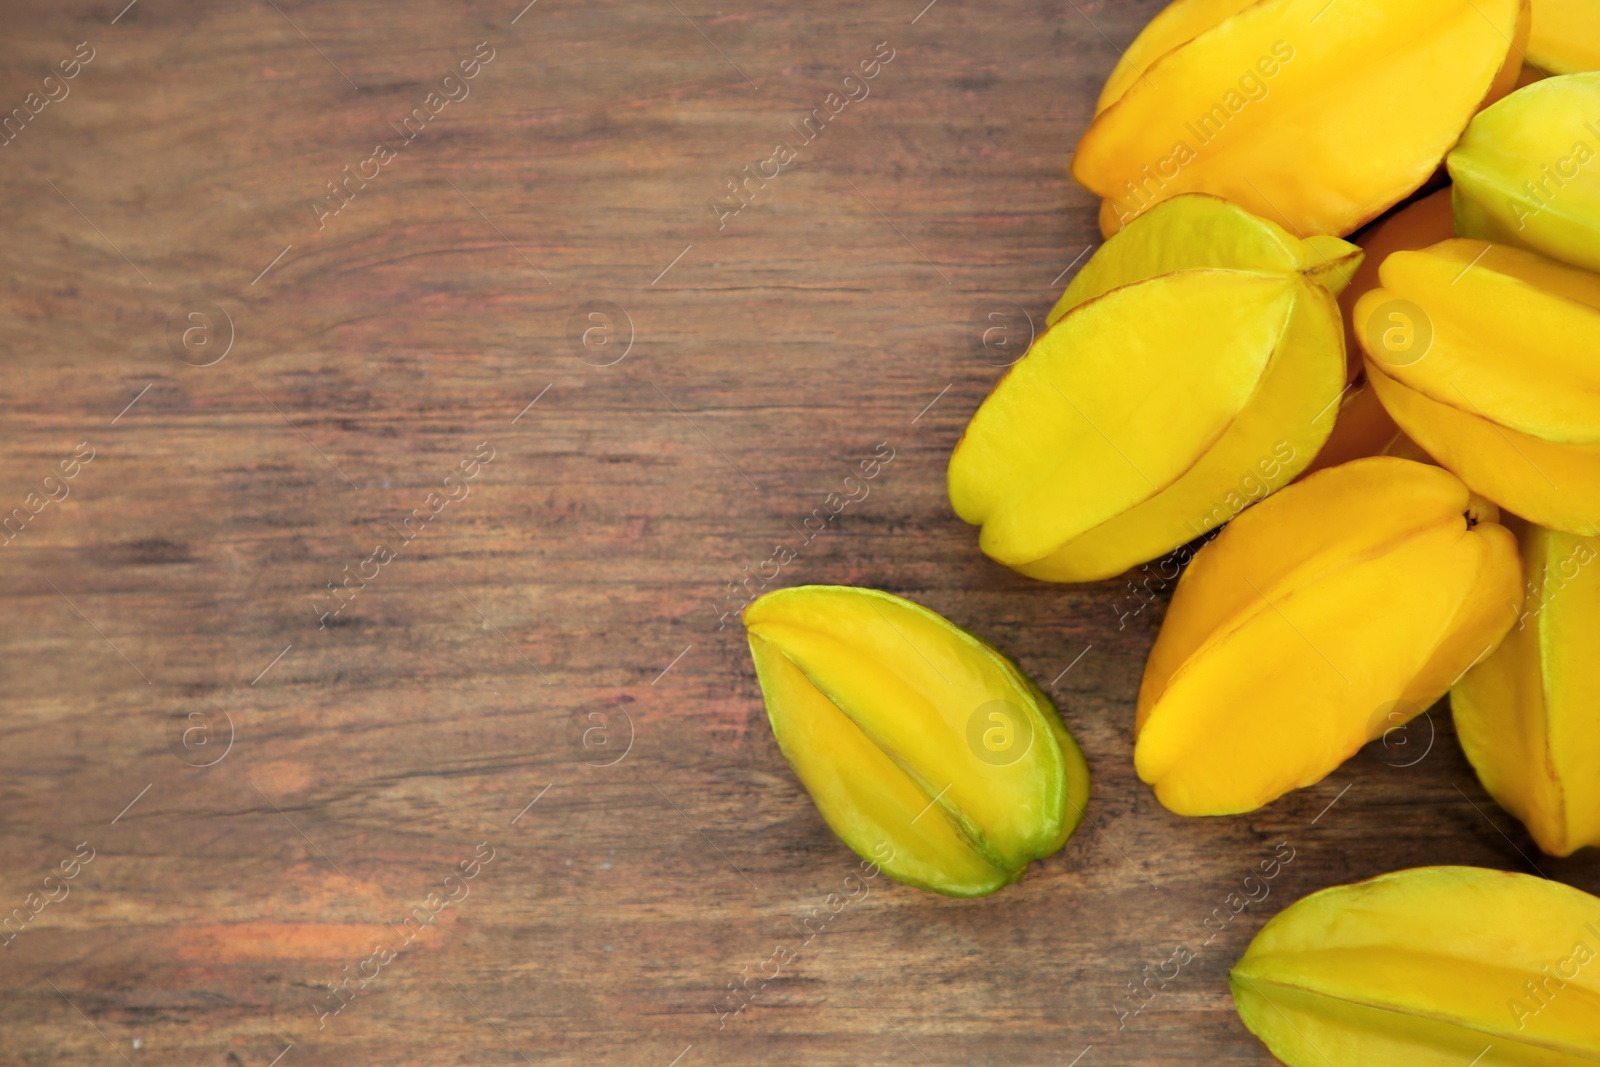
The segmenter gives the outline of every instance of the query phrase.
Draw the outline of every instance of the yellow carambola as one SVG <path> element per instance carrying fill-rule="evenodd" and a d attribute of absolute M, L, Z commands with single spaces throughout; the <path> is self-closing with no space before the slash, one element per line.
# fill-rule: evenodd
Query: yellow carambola
<path fill-rule="evenodd" d="M 1528 63 L 1544 74 L 1561 74 L 1600 70 L 1600 5 L 1593 0 L 1532 0 L 1532 23 L 1526 50 Z"/>
<path fill-rule="evenodd" d="M 1534 876 L 1469 867 L 1440 866 L 1411 869 L 1316 893 L 1289 907 L 1266 924 L 1231 973 L 1230 985 L 1241 1020 L 1287 1067 L 1389 1067 L 1464 1067 L 1476 1063 L 1513 1067 L 1591 1067 L 1600 1060 L 1600 899 L 1566 885 Z"/>
<path fill-rule="evenodd" d="M 1452 174 L 1456 234 L 1527 248 L 1560 261 L 1592 271 L 1600 270 L 1600 73 L 1581 73 L 1541 80 L 1516 91 L 1476 116 L 1447 160 Z M 1596 24 L 1600 28 L 1600 5 L 1590 0 Z"/>
<path fill-rule="evenodd" d="M 1461 744 L 1490 795 L 1525 824 L 1542 851 L 1563 857 L 1584 846 L 1600 845 L 1600 656 L 1600 540 L 1556 532 L 1514 520 L 1509 524 L 1519 538 L 1528 589 L 1518 623 L 1496 652 L 1466 674 L 1451 690 L 1451 705 Z"/>
<path fill-rule="evenodd" d="M 760 597 L 743 611 L 752 655 L 778 745 L 826 821 L 846 844 L 900 882 L 962 898 L 989 894 L 1021 877 L 1027 863 L 1058 851 L 1082 819 L 1090 785 L 1083 755 L 1038 687 L 992 647 L 924 607 L 886 593 L 853 587 L 809 586 L 779 590 Z"/>
<path fill-rule="evenodd" d="M 1472 662 L 1490 653 L 1513 622 L 1522 580 L 1514 539 L 1496 520 L 1498 512 L 1442 468 L 1393 457 L 1371 457 L 1317 472 L 1243 513 L 1198 553 L 1180 581 L 1145 669 L 1138 705 L 1135 769 L 1168 809 L 1184 815 L 1225 815 L 1255 810 L 1285 793 L 1319 781 L 1364 745 L 1434 703 Z"/>
<path fill-rule="evenodd" d="M 1220 195 L 1299 234 L 1347 235 L 1427 182 L 1478 108 L 1509 91 L 1517 77 L 1529 17 L 1525 0 L 1217 0 L 1176 0 L 1132 44 L 1108 81 L 1097 115 L 1077 147 L 1071 170 L 1078 181 L 1102 197 L 1101 230 L 1109 235 L 1158 203 L 1188 191 Z"/>
<path fill-rule="evenodd" d="M 1356 334 L 1365 351 L 1367 373 L 1386 409 L 1405 433 L 1476 492 L 1517 515 L 1544 526 L 1587 536 L 1600 535 L 1600 359 L 1600 277 L 1521 249 L 1474 240 L 1452 239 L 1420 251 L 1392 253 L 1379 268 L 1382 286 L 1361 296 L 1355 307 Z"/>
<path fill-rule="evenodd" d="M 1335 295 L 1360 263 L 1361 250 L 1336 238 L 1301 239 L 1214 196 L 1189 195 L 1164 203 L 1104 245 L 1074 280 L 1050 315 L 1051 326 L 997 385 L 974 416 L 949 460 L 948 485 L 952 506 L 964 521 L 982 526 L 980 546 L 987 555 L 1032 577 L 1055 581 L 1095 581 L 1158 557 L 1232 518 L 1239 508 L 1226 505 L 1248 483 L 1257 497 L 1286 484 L 1308 464 L 1332 429 L 1345 376 L 1342 326 Z"/>

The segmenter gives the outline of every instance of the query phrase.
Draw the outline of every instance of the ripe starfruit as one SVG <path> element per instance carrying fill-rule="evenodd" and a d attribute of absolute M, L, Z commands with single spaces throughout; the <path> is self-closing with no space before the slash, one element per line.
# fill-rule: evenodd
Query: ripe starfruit
<path fill-rule="evenodd" d="M 989 894 L 1020 878 L 1028 863 L 1058 851 L 1082 819 L 1090 785 L 1084 757 L 1043 692 L 1010 661 L 986 643 L 919 605 L 887 593 L 854 587 L 806 586 L 773 591 L 752 602 L 743 613 L 756 670 L 777 744 L 828 824 L 847 845 L 898 881 L 946 895 L 968 897 Z"/>
<path fill-rule="evenodd" d="M 1392 454 L 1409 442 L 1383 407 L 1370 383 L 1363 379 L 1351 383 L 1341 400 L 1335 425 L 1331 434 L 1301 477 L 1360 458 Z"/>
<path fill-rule="evenodd" d="M 1577 537 L 1513 520 L 1507 523 L 1519 537 L 1528 591 L 1518 622 L 1496 652 L 1466 674 L 1451 690 L 1451 706 L 1462 746 L 1489 794 L 1524 823 L 1543 852 L 1566 857 L 1580 847 L 1600 845 L 1600 659 L 1595 654 L 1600 638 L 1600 539 Z"/>
<path fill-rule="evenodd" d="M 1184 815 L 1225 815 L 1253 810 L 1292 790 L 1316 783 L 1366 744 L 1434 704 L 1475 660 L 1490 653 L 1514 620 L 1522 583 L 1515 538 L 1496 521 L 1498 512 L 1442 468 L 1393 457 L 1371 457 L 1318 472 L 1244 512 L 1198 553 L 1180 580 L 1145 669 L 1136 716 L 1135 770 L 1168 809 Z"/>
<path fill-rule="evenodd" d="M 1592 0 L 1532 0 L 1532 23 L 1526 49 L 1528 63 L 1545 74 L 1563 74 L 1600 70 L 1600 6 Z"/>
<path fill-rule="evenodd" d="M 1600 277 L 1516 248 L 1456 238 L 1417 252 L 1395 252 L 1379 267 L 1382 286 L 1361 296 L 1356 309 L 1357 336 L 1367 355 L 1367 372 L 1388 412 L 1410 437 L 1477 493 L 1538 524 L 1588 536 L 1600 535 L 1600 359 Z"/>
<path fill-rule="evenodd" d="M 1299 234 L 1348 234 L 1427 182 L 1478 108 L 1509 91 L 1518 76 L 1528 20 L 1525 0 L 1335 0 L 1177 0 L 1140 35 L 1110 78 L 1094 120 L 1078 145 L 1071 169 L 1078 181 L 1104 198 L 1100 227 L 1108 235 L 1149 208 L 1182 192 L 1218 194 Z"/>
<path fill-rule="evenodd" d="M 1107 242 L 1077 276 L 1051 314 L 1051 325 L 1000 382 L 973 417 L 949 462 L 948 489 L 956 514 L 981 528 L 980 547 L 995 560 L 1033 577 L 1055 581 L 1088 581 L 1108 577 L 1168 552 L 1232 518 L 1248 502 L 1287 483 L 1311 461 L 1332 428 L 1345 367 L 1341 318 L 1334 295 L 1359 263 L 1360 249 L 1335 238 L 1300 239 L 1215 197 L 1192 195 L 1170 200 Z"/>
<path fill-rule="evenodd" d="M 1265 925 L 1231 973 L 1230 985 L 1241 1020 L 1287 1067 L 1405 1064 L 1409 1067 L 1579 1067 L 1600 1061 L 1600 899 L 1567 885 L 1530 875 L 1468 867 L 1445 866 L 1410 869 L 1318 892 L 1291 905 Z"/>
<path fill-rule="evenodd" d="M 1360 297 L 1380 285 L 1379 270 L 1383 261 L 1394 252 L 1419 250 L 1455 237 L 1451 189 L 1446 187 L 1408 204 L 1364 231 L 1356 240 L 1364 255 L 1348 286 L 1338 294 L 1347 338 L 1348 370 L 1352 381 L 1363 371 L 1363 352 L 1355 340 L 1354 308 Z"/>
<path fill-rule="evenodd" d="M 1600 73 L 1584 73 L 1544 79 L 1513 93 L 1475 117 L 1447 162 L 1453 179 L 1456 232 L 1463 236 L 1519 246 L 1589 271 L 1600 271 Z M 1600 29 L 1600 4 L 1594 4 L 1596 24 Z"/>

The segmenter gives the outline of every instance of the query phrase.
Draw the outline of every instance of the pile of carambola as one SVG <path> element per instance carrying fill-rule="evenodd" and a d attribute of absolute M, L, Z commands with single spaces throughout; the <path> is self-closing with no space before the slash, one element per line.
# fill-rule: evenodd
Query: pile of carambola
<path fill-rule="evenodd" d="M 1071 165 L 1075 178 L 1101 196 L 1105 242 L 1059 299 L 1046 330 L 976 412 L 949 462 L 949 498 L 988 556 L 1033 578 L 1067 583 L 1104 579 L 1203 539 L 1177 588 L 1146 668 L 1137 706 L 1136 771 L 1168 809 L 1187 816 L 1243 814 L 1320 780 L 1363 746 L 1449 694 L 1461 742 L 1487 790 L 1554 856 L 1600 844 L 1600 280 L 1600 71 L 1600 4 L 1593 0 L 1408 0 L 1177 0 L 1155 18 L 1113 71 Z M 831 828 L 899 881 L 959 897 L 992 893 L 1062 846 L 1082 818 L 1089 785 L 1085 760 L 1044 693 L 1000 652 L 927 609 L 879 591 L 813 585 L 770 593 L 745 610 L 751 649 L 777 741 Z M 1600 1063 L 1600 899 L 1540 877 L 1436 866 L 1315 893 L 1269 922 L 1232 973 L 1239 1015 L 1279 1058 L 1294 1066 Z"/>

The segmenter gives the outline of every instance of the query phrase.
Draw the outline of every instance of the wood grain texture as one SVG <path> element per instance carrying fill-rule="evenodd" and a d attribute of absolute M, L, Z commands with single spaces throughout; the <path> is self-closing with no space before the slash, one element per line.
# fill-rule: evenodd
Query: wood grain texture
<path fill-rule="evenodd" d="M 17 106 L 83 41 L 95 57 L 0 153 L 0 320 L 8 368 L 0 436 L 0 514 L 23 506 L 85 441 L 95 456 L 0 551 L 4 686 L 0 688 L 0 913 L 19 906 L 85 841 L 95 857 L 0 953 L 0 1064 L 341 1064 L 1266 1064 L 1272 1060 L 1234 1018 L 1224 975 L 1263 920 L 1307 891 L 1405 866 L 1447 862 L 1530 869 L 1600 892 L 1596 858 L 1547 861 L 1480 790 L 1437 708 L 1404 753 L 1366 752 L 1319 785 L 1244 818 L 1186 821 L 1164 811 L 1131 773 L 1132 701 L 1166 595 L 1134 614 L 1125 582 L 1062 589 L 1031 582 L 984 560 L 942 493 L 945 458 L 1003 361 L 972 343 L 972 321 L 1016 305 L 1041 323 L 1070 263 L 1095 240 L 1093 201 L 1064 172 L 1103 76 L 1158 3 L 712 4 L 691 0 L 501 3 L 77 1 L 3 5 L 0 106 Z M 829 913 L 857 861 L 824 827 L 772 742 L 739 626 L 718 626 L 726 595 L 882 442 L 895 459 L 777 581 L 866 583 L 915 598 L 1011 653 L 1059 701 L 1095 772 L 1090 824 L 1019 884 L 988 900 L 953 902 L 877 880 L 866 898 Z M 895 57 L 750 204 L 721 225 L 712 206 L 743 166 L 764 160 L 883 41 Z M 1137 1017 L 1114 1009 L 1283 840 L 1296 851 L 1265 900 L 1236 917 Z M 311 203 L 371 153 L 483 41 L 494 58 L 322 226 Z M 396 927 L 462 863 L 493 850 L 466 893 L 407 942 Z M 382 543 L 395 555 L 329 619 L 314 607 Z M 600 301 L 624 310 L 607 347 L 572 343 L 574 316 Z M 729 985 L 758 974 L 779 943 L 799 955 L 734 1015 Z M 457 501 L 433 496 L 484 441 L 493 453 Z M 328 984 L 364 969 L 378 976 L 331 1017 Z"/>

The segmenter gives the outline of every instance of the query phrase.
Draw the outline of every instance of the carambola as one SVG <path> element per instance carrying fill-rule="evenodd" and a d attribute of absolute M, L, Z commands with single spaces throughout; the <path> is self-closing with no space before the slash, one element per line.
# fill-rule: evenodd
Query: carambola
<path fill-rule="evenodd" d="M 1526 874 L 1447 866 L 1416 868 L 1318 892 L 1290 906 L 1266 924 L 1231 973 L 1231 987 L 1240 1019 L 1288 1067 L 1470 1067 L 1579 1067 L 1600 1062 L 1600 899 L 1561 883 Z"/>
<path fill-rule="evenodd" d="M 1138 701 L 1135 767 L 1166 807 L 1182 815 L 1223 815 L 1251 811 L 1292 790 L 1316 783 L 1367 743 L 1435 703 L 1470 664 L 1492 652 L 1514 620 L 1522 589 L 1515 538 L 1497 522 L 1497 510 L 1440 467 L 1380 455 L 1318 472 L 1244 512 L 1198 553 L 1180 581 L 1146 667 Z"/>
<path fill-rule="evenodd" d="M 1169 552 L 1232 518 L 1247 503 L 1286 484 L 1308 465 L 1331 431 L 1346 371 L 1341 316 L 1335 297 L 1361 262 L 1361 250 L 1337 238 L 1302 239 L 1215 196 L 1187 195 L 1166 202 L 1108 241 L 1076 277 L 1050 315 L 1051 324 L 975 412 L 948 465 L 948 494 L 958 517 L 982 527 L 978 544 L 988 556 L 1029 576 L 1052 581 L 1088 581 L 1108 577 Z"/>
<path fill-rule="evenodd" d="M 1040 689 L 997 650 L 924 607 L 887 593 L 854 587 L 802 586 L 767 593 L 744 609 L 751 652 L 776 740 L 827 823 L 846 844 L 898 881 L 955 897 L 986 895 L 1020 878 L 1028 863 L 1058 851 L 1082 819 L 1090 785 L 1083 755 Z"/>

